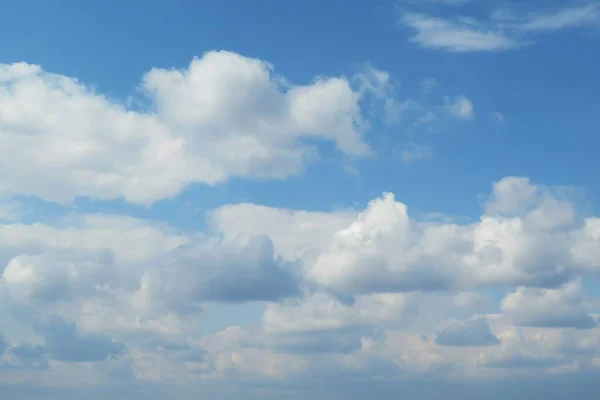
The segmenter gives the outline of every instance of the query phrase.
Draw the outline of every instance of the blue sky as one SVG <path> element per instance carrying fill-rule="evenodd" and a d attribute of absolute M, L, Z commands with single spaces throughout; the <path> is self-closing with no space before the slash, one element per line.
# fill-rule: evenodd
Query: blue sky
<path fill-rule="evenodd" d="M 157 1 L 95 2 L 25 1 L 4 3 L 0 37 L 0 155 L 5 166 L 0 173 L 0 384 L 15 400 L 38 394 L 76 399 L 78 390 L 96 391 L 100 399 L 108 386 L 125 396 L 150 390 L 159 398 L 171 397 L 176 384 L 181 396 L 216 393 L 233 387 L 258 398 L 300 398 L 308 386 L 316 399 L 367 395 L 352 386 L 377 389 L 384 400 L 409 383 L 414 398 L 432 398 L 422 388 L 444 380 L 451 397 L 473 396 L 485 390 L 504 396 L 497 382 L 516 379 L 530 398 L 547 398 L 549 381 L 580 382 L 582 398 L 590 398 L 600 360 L 600 303 L 597 277 L 600 270 L 600 187 L 597 180 L 600 115 L 598 61 L 600 3 L 589 1 L 431 0 L 362 1 Z"/>

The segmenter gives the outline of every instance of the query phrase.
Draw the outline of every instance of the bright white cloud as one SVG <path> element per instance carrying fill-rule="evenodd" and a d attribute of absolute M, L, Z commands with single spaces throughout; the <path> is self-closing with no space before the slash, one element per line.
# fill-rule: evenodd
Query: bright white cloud
<path fill-rule="evenodd" d="M 345 229 L 337 232 L 331 240 L 328 250 L 322 253 L 312 264 L 307 266 L 307 277 L 331 289 L 354 293 L 448 289 L 454 286 L 462 273 L 454 267 L 458 260 L 453 259 L 453 253 L 446 254 L 446 246 L 460 246 L 462 235 L 467 232 L 458 226 L 438 227 L 426 231 L 409 218 L 406 205 L 396 202 L 393 194 L 388 193 L 379 199 L 373 200 L 354 222 Z M 441 255 L 440 259 L 435 258 L 437 254 Z"/>
<path fill-rule="evenodd" d="M 283 334 L 290 333 L 298 333 L 320 331 L 342 331 L 350 327 L 357 327 L 368 328 L 382 324 L 387 325 L 394 323 L 400 325 L 409 321 L 417 311 L 416 306 L 416 301 L 406 294 L 376 294 L 359 297 L 354 304 L 348 305 L 341 303 L 335 298 L 323 293 L 317 293 L 305 299 L 292 301 L 282 304 L 273 304 L 268 306 L 265 312 L 263 321 L 266 332 Z"/>
<path fill-rule="evenodd" d="M 179 335 L 203 308 L 204 304 L 211 301 L 237 303 L 249 301 L 274 300 L 281 297 L 292 296 L 298 292 L 293 262 L 286 261 L 275 255 L 271 241 L 267 236 L 239 236 L 225 241 L 215 236 L 176 233 L 169 227 L 151 222 L 116 216 L 87 215 L 57 220 L 55 225 L 33 224 L 29 225 L 16 223 L 0 225 L 0 236 L 5 238 L 0 249 L 3 261 L 0 271 L 0 296 L 6 312 L 15 312 L 18 322 L 27 324 L 55 316 L 74 322 L 85 332 L 97 332 L 124 337 L 171 337 Z"/>
<path fill-rule="evenodd" d="M 479 354 L 477 358 L 477 364 L 482 367 L 501 369 L 518 369 L 522 371 L 540 370 L 551 373 L 556 377 L 560 373 L 570 373 L 585 370 L 590 367 L 598 356 L 598 329 L 579 330 L 550 329 L 511 327 L 502 328 L 498 335 L 501 341 L 500 346 L 494 346 L 489 352 Z"/>
<path fill-rule="evenodd" d="M 322 379 L 337 370 L 337 379 L 376 374 L 395 378 L 400 373 L 470 377 L 501 376 L 514 368 L 545 371 L 570 369 L 574 363 L 589 370 L 598 356 L 596 316 L 576 279 L 598 274 L 597 251 L 600 238 L 597 219 L 577 216 L 576 203 L 570 202 L 564 190 L 534 184 L 524 178 L 509 177 L 495 183 L 480 219 L 469 224 L 444 218 L 417 220 L 391 193 L 374 200 L 362 211 L 307 212 L 246 204 L 224 206 L 208 213 L 209 233 L 177 232 L 165 225 L 129 218 L 104 215 L 68 216 L 51 224 L 6 222 L 0 225 L 4 263 L 0 280 L 1 314 L 22 328 L 32 328 L 37 341 L 20 340 L 13 327 L 1 343 L 0 367 L 14 372 L 21 369 L 42 374 L 81 374 L 69 368 L 74 363 L 89 366 L 89 373 L 108 377 L 111 368 L 129 372 L 133 379 L 205 380 L 268 379 Z M 263 302 L 263 319 L 244 327 L 231 327 L 215 334 L 198 334 L 206 310 L 213 302 L 241 303 L 251 301 Z M 499 315 L 485 315 L 485 287 L 520 286 L 506 293 Z"/>
<path fill-rule="evenodd" d="M 21 63 L 0 66 L 0 130 L 3 140 L 0 156 L 10 168 L 0 175 L 0 195 L 24 194 L 65 203 L 79 196 L 106 199 L 124 198 L 130 202 L 147 204 L 176 195 L 190 183 L 216 184 L 233 177 L 281 178 L 297 173 L 318 154 L 317 149 L 303 140 L 309 138 L 333 142 L 341 154 L 361 157 L 370 153 L 370 148 L 361 138 L 366 124 L 360 110 L 361 93 L 354 90 L 346 78 L 319 78 L 305 86 L 283 86 L 269 63 L 228 52 L 207 52 L 183 70 L 153 69 L 144 75 L 141 86 L 151 101 L 152 111 L 135 111 L 100 94 L 73 78 L 44 71 L 38 66 Z"/>
<path fill-rule="evenodd" d="M 264 234 L 270 237 L 274 244 L 276 253 L 290 259 L 305 258 L 316 250 L 320 250 L 334 233 L 351 223 L 356 215 L 356 211 L 313 212 L 275 208 L 246 203 L 226 205 L 210 212 L 208 216 L 212 229 L 224 235 L 225 239 L 229 240 L 241 235 L 249 235 Z"/>
<path fill-rule="evenodd" d="M 448 289 L 457 287 L 504 284 L 516 285 L 553 286 L 581 273 L 595 273 L 597 263 L 591 259 L 576 256 L 597 241 L 593 227 L 595 219 L 583 219 L 576 216 L 573 203 L 556 197 L 542 186 L 536 186 L 521 178 L 505 178 L 494 185 L 494 197 L 487 203 L 486 212 L 476 224 L 466 225 L 421 222 L 409 217 L 407 207 L 389 194 L 371 202 L 353 223 L 333 236 L 326 251 L 305 267 L 308 278 L 335 291 L 354 293 Z"/>

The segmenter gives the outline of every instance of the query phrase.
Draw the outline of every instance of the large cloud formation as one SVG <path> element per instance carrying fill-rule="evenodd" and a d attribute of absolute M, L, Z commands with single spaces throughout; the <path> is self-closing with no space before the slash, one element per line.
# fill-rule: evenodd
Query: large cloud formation
<path fill-rule="evenodd" d="M 598 240 L 595 230 L 600 221 L 596 218 L 583 218 L 577 215 L 572 202 L 554 195 L 550 189 L 530 184 L 526 178 L 510 177 L 495 183 L 493 196 L 486 205 L 486 210 L 478 222 L 466 225 L 417 221 L 409 217 L 406 205 L 397 202 L 391 193 L 371 202 L 368 206 L 348 228 L 338 231 L 329 242 L 329 247 L 306 266 L 307 276 L 322 286 L 351 294 L 424 290 L 445 290 L 455 288 L 482 287 L 498 285 L 523 285 L 539 287 L 552 287 L 567 282 L 577 276 L 598 274 L 598 265 L 582 248 L 595 248 Z"/>
<path fill-rule="evenodd" d="M 131 202 L 148 204 L 177 194 L 190 183 L 214 184 L 235 177 L 282 178 L 299 172 L 304 164 L 318 156 L 317 149 L 303 139 L 319 139 L 332 142 L 343 155 L 366 156 L 371 152 L 362 137 L 365 126 L 359 103 L 364 92 L 354 89 L 346 78 L 320 78 L 305 86 L 293 86 L 275 74 L 272 66 L 263 61 L 224 51 L 212 51 L 195 60 L 184 70 L 151 69 L 142 79 L 141 88 L 150 101 L 141 108 L 122 104 L 96 92 L 76 79 L 44 71 L 39 66 L 21 63 L 0 66 L 0 132 L 3 141 L 0 156 L 9 167 L 0 174 L 0 194 L 23 194 L 65 203 L 79 196 L 106 199 L 124 198 Z"/>
<path fill-rule="evenodd" d="M 558 372 L 593 369 L 600 364 L 595 300 L 588 297 L 581 282 L 597 275 L 599 266 L 593 254 L 600 246 L 599 219 L 581 214 L 568 189 L 535 185 L 525 178 L 509 177 L 495 183 L 479 220 L 463 223 L 414 219 L 390 192 L 370 202 L 364 210 L 324 212 L 284 210 L 245 203 L 224 206 L 208 213 L 208 232 L 182 232 L 160 223 L 108 215 L 72 215 L 47 223 L 4 222 L 1 227 L 3 265 L 0 280 L 1 310 L 7 329 L 1 343 L 3 369 L 13 374 L 23 370 L 54 373 L 72 362 L 94 365 L 87 373 L 111 377 L 110 368 L 131 372 L 132 379 L 235 379 L 321 379 L 338 370 L 338 379 L 359 373 L 395 377 L 429 374 L 466 377 L 474 375 L 505 374 L 513 368 Z M 198 332 L 206 312 L 219 303 L 244 308 L 247 302 L 262 305 L 263 320 L 247 326 L 233 326 L 216 333 Z M 508 289 L 496 315 L 485 305 L 487 288 Z M 32 333 L 22 341 L 14 334 L 28 327 Z"/>
<path fill-rule="evenodd" d="M 373 153 L 364 136 L 369 124 L 361 107 L 366 96 L 383 105 L 384 113 L 402 105 L 393 98 L 389 74 L 371 68 L 353 78 L 319 78 L 304 86 L 291 85 L 266 62 L 227 52 L 208 52 L 181 70 L 153 69 L 144 75 L 140 88 L 147 98 L 124 104 L 101 95 L 75 79 L 43 71 L 40 67 L 22 63 L 0 66 L 0 155 L 7 166 L 0 175 L 0 229 L 0 382 L 29 378 L 56 384 L 134 380 L 185 383 L 227 380 L 241 382 L 362 382 L 421 377 L 482 378 L 509 376 L 514 368 L 530 372 L 596 371 L 600 364 L 597 300 L 586 293 L 586 283 L 600 273 L 600 218 L 585 214 L 571 189 L 537 185 L 522 177 L 508 177 L 495 182 L 478 218 L 466 222 L 419 219 L 391 192 L 370 201 L 363 210 L 320 212 L 274 208 L 250 203 L 228 204 L 206 213 L 206 231 L 180 230 L 163 223 L 119 215 L 74 213 L 44 222 L 21 221 L 18 195 L 67 204 L 81 196 L 98 200 L 119 199 L 145 206 L 176 195 L 191 183 L 216 184 L 232 178 L 285 178 L 319 158 L 318 141 L 330 142 L 341 157 L 365 157 Z M 472 101 L 459 95 L 440 108 L 461 119 L 473 118 Z"/>

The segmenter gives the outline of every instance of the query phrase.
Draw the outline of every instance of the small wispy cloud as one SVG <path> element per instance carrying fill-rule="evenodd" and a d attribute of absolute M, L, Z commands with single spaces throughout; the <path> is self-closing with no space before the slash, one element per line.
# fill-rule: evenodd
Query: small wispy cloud
<path fill-rule="evenodd" d="M 419 111 L 424 107 L 416 101 L 410 98 L 400 99 L 396 98 L 396 88 L 392 81 L 388 72 L 380 70 L 368 64 L 363 72 L 356 74 L 354 78 L 358 85 L 360 94 L 370 94 L 382 107 L 382 112 L 383 122 L 389 125 L 394 125 L 399 123 L 407 112 L 415 111 Z"/>
<path fill-rule="evenodd" d="M 433 157 L 434 155 L 433 149 L 427 145 L 412 143 L 407 145 L 400 153 L 401 159 L 404 164 L 412 164 L 416 162 L 425 160 Z"/>
<path fill-rule="evenodd" d="M 517 18 L 511 10 L 504 8 L 499 8 L 494 10 L 490 13 L 490 17 L 492 19 L 490 20 L 503 22 L 508 21 L 513 21 L 517 20 Z"/>
<path fill-rule="evenodd" d="M 422 80 L 420 85 L 422 89 L 425 94 L 428 94 L 434 89 L 438 86 L 438 81 L 434 78 L 427 78 Z"/>
<path fill-rule="evenodd" d="M 523 29 L 531 31 L 540 31 L 557 30 L 583 26 L 598 23 L 600 23 L 600 3 L 587 4 L 588 5 L 565 9 L 559 11 L 554 13 L 536 14 L 530 15 L 529 21 L 522 25 Z"/>
<path fill-rule="evenodd" d="M 417 13 L 408 13 L 402 16 L 401 21 L 404 25 L 408 26 L 416 30 L 416 35 L 411 38 L 410 41 L 417 44 L 422 47 L 457 52 L 486 51 L 493 51 L 509 49 L 519 46 L 518 42 L 504 34 L 502 31 L 498 30 L 487 29 L 469 20 L 462 20 L 452 21 Z"/>
<path fill-rule="evenodd" d="M 445 108 L 454 116 L 461 119 L 472 119 L 474 116 L 474 109 L 473 104 L 470 99 L 462 95 L 450 100 L 449 96 L 445 98 Z"/>
<path fill-rule="evenodd" d="M 418 127 L 416 126 L 430 124 L 437 120 L 435 113 L 429 110 L 423 115 L 416 119 L 414 123 L 413 122 L 413 126 Z"/>
<path fill-rule="evenodd" d="M 467 17 L 443 18 L 416 12 L 404 12 L 399 20 L 401 24 L 413 29 L 416 33 L 408 40 L 424 48 L 453 52 L 488 52 L 515 49 L 531 43 L 531 36 L 537 33 L 552 32 L 572 28 L 582 28 L 600 24 L 600 2 L 586 4 L 567 7 L 551 12 L 533 12 L 526 16 L 518 16 L 508 9 L 497 9 L 492 11 L 489 20 L 479 21 Z M 430 3 L 434 0 L 426 0 Z"/>
<path fill-rule="evenodd" d="M 500 112 L 497 111 L 492 113 L 491 118 L 492 122 L 493 122 L 498 125 L 503 125 L 505 122 L 505 116 Z"/>
<path fill-rule="evenodd" d="M 421 111 L 423 107 L 420 103 L 410 98 L 400 101 L 393 98 L 387 98 L 384 107 L 384 122 L 390 125 L 394 125 L 399 123 L 402 119 L 405 114 L 409 112 Z"/>

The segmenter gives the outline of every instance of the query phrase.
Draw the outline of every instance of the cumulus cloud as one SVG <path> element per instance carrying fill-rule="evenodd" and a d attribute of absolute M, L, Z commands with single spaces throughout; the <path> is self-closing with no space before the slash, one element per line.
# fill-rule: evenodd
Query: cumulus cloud
<path fill-rule="evenodd" d="M 418 310 L 416 301 L 406 294 L 375 294 L 358 297 L 353 304 L 344 304 L 334 297 L 323 293 L 315 293 L 308 297 L 300 300 L 289 300 L 281 304 L 270 304 L 264 312 L 263 319 L 265 331 L 269 333 L 297 333 L 319 331 L 343 331 L 350 327 L 368 328 L 380 324 L 386 324 L 395 323 L 399 325 L 409 322 Z"/>
<path fill-rule="evenodd" d="M 477 358 L 478 365 L 489 368 L 533 370 L 537 369 L 555 373 L 574 371 L 585 368 L 598 354 L 596 346 L 598 342 L 598 334 L 597 330 L 574 331 L 568 332 L 557 329 L 552 330 L 544 329 L 520 328 L 510 327 L 505 329 L 498 335 L 501 341 L 500 346 L 493 347 L 490 352 L 479 354 Z"/>
<path fill-rule="evenodd" d="M 382 294 L 359 296 L 353 304 L 345 304 L 334 296 L 317 292 L 303 299 L 287 300 L 285 302 L 269 304 L 263 314 L 262 333 L 250 343 L 272 349 L 282 353 L 300 353 L 311 354 L 334 353 L 349 353 L 361 349 L 365 337 L 378 336 L 380 327 L 407 326 L 418 316 L 419 308 L 416 300 L 404 294 Z"/>
<path fill-rule="evenodd" d="M 336 232 L 351 223 L 355 216 L 355 211 L 314 212 L 276 208 L 247 203 L 234 204 L 222 206 L 208 213 L 208 219 L 211 229 L 223 235 L 227 241 L 241 235 L 252 235 L 265 234 L 273 241 L 275 252 L 289 259 L 305 257 L 326 244 L 328 239 Z"/>
<path fill-rule="evenodd" d="M 0 356 L 5 353 L 5 363 L 0 362 L 0 369 L 5 368 L 12 370 L 22 370 L 49 369 L 48 357 L 56 361 L 79 362 L 94 362 L 116 357 L 122 357 L 126 350 L 123 343 L 114 341 L 101 334 L 89 333 L 81 334 L 77 329 L 75 324 L 66 322 L 61 317 L 54 317 L 46 321 L 40 321 L 33 326 L 43 339 L 43 345 L 33 345 L 25 343 L 15 344 L 10 344 L 0 336 L 2 346 Z"/>
<path fill-rule="evenodd" d="M 37 328 L 44 339 L 44 346 L 49 355 L 54 359 L 64 361 L 84 362 L 89 361 L 100 361 L 110 357 L 123 355 L 126 347 L 121 343 L 115 342 L 107 337 L 97 334 L 80 334 L 77 330 L 75 324 L 69 323 L 59 318 L 55 318 L 47 323 L 40 324 Z"/>
<path fill-rule="evenodd" d="M 502 311 L 513 320 L 514 324 L 521 326 L 590 329 L 596 327 L 596 321 L 585 309 L 583 301 L 583 295 L 579 281 L 574 281 L 556 289 L 545 289 L 520 287 L 514 292 L 507 295 L 502 301 Z"/>
<path fill-rule="evenodd" d="M 4 310 L 26 325 L 57 316 L 85 330 L 134 340 L 139 344 L 149 340 L 184 340 L 183 332 L 193 326 L 196 317 L 209 302 L 240 303 L 256 301 L 272 301 L 299 294 L 299 280 L 296 263 L 275 254 L 272 242 L 266 235 L 238 235 L 230 239 L 174 231 L 166 226 L 147 221 L 96 215 L 58 219 L 54 225 L 14 223 L 0 226 L 0 234 L 8 238 L 0 249 L 0 254 L 5 254 L 6 265 L 0 269 L 0 296 Z"/>
<path fill-rule="evenodd" d="M 207 213 L 207 232 L 183 232 L 154 222 L 110 215 L 71 215 L 45 223 L 2 222 L 0 254 L 4 261 L 0 282 L 1 314 L 14 319 L 1 361 L 6 368 L 54 371 L 74 363 L 86 363 L 108 371 L 113 368 L 130 370 L 140 380 L 160 376 L 181 379 L 316 379 L 332 367 L 347 377 L 375 371 L 389 377 L 401 373 L 478 376 L 492 370 L 568 368 L 570 356 L 587 369 L 595 362 L 595 317 L 577 279 L 598 274 L 599 225 L 596 218 L 582 215 L 566 189 L 534 184 L 526 178 L 508 177 L 494 183 L 491 194 L 483 201 L 480 219 L 469 221 L 441 217 L 420 219 L 410 215 L 407 206 L 388 193 L 371 201 L 363 210 L 306 211 L 281 209 L 245 203 L 226 205 Z M 216 334 L 199 331 L 213 303 L 236 304 L 242 314 L 248 301 L 261 306 L 250 311 L 263 319 L 247 326 L 225 329 Z M 500 315 L 485 315 L 482 308 L 486 288 L 512 288 L 501 303 Z M 32 326 L 38 342 L 18 338 L 14 332 Z M 439 320 L 462 321 L 439 327 Z"/>
<path fill-rule="evenodd" d="M 355 294 L 381 292 L 444 290 L 461 287 L 504 285 L 526 285 L 544 287 L 555 287 L 580 274 L 595 274 L 596 263 L 592 258 L 576 257 L 597 242 L 594 219 L 577 216 L 573 203 L 542 186 L 537 186 L 522 178 L 508 177 L 494 184 L 494 194 L 486 204 L 484 214 L 476 224 L 441 223 L 422 221 L 409 217 L 408 208 L 396 200 L 392 194 L 386 194 L 370 203 L 352 224 L 336 233 L 329 241 L 328 248 L 304 265 L 307 278 L 336 292 Z"/>
<path fill-rule="evenodd" d="M 336 233 L 331 240 L 329 248 L 318 257 L 313 264 L 307 266 L 307 276 L 320 284 L 339 290 L 356 293 L 449 289 L 455 285 L 455 281 L 460 278 L 460 271 L 455 268 L 456 261 L 450 252 L 449 259 L 444 259 L 446 246 L 456 245 L 460 247 L 462 228 L 457 226 L 434 227 L 427 231 L 409 218 L 406 205 L 396 202 L 393 194 L 387 193 L 380 198 L 372 201 L 352 224 Z M 434 257 L 442 253 L 442 257 L 432 262 Z"/>
<path fill-rule="evenodd" d="M 435 340 L 436 343 L 443 346 L 454 346 L 458 347 L 473 346 L 489 346 L 501 343 L 491 331 L 488 323 L 485 319 L 477 318 L 464 323 L 456 322 L 452 323 L 439 332 Z"/>
<path fill-rule="evenodd" d="M 147 204 L 176 195 L 190 183 L 216 184 L 232 177 L 281 178 L 297 173 L 319 153 L 305 139 L 329 141 L 344 155 L 361 157 L 370 154 L 370 147 L 363 141 L 364 121 L 359 104 L 361 97 L 346 78 L 320 78 L 304 86 L 285 86 L 275 74 L 271 65 L 263 61 L 224 51 L 213 51 L 195 59 L 185 69 L 151 69 L 142 79 L 141 88 L 148 96 L 150 103 L 147 111 L 136 111 L 101 94 L 74 78 L 44 71 L 39 66 L 22 63 L 0 65 L 0 129 L 3 139 L 1 158 L 13 167 L 0 176 L 0 195 L 23 194 L 60 202 L 68 202 L 80 196 L 102 199 L 124 198 L 130 202 Z"/>
<path fill-rule="evenodd" d="M 67 216 L 48 223 L 36 222 L 27 224 L 19 222 L 15 222 L 0 224 L 0 237 L 2 244 L 0 251 L 2 259 L 2 269 L 15 256 L 23 254 L 38 254 L 43 252 L 52 251 L 62 254 L 70 254 L 77 250 L 109 257 L 112 252 L 117 261 L 128 263 L 138 263 L 146 261 L 189 242 L 190 238 L 163 224 L 153 221 L 147 221 L 121 215 L 99 214 L 78 214 Z"/>
<path fill-rule="evenodd" d="M 230 243 L 223 243 L 216 241 L 202 241 L 179 248 L 166 256 L 159 267 L 152 271 L 145 271 L 141 279 L 141 286 L 136 298 L 144 307 L 149 306 L 148 301 L 165 302 L 171 309 L 184 313 L 194 310 L 203 302 L 212 301 L 238 303 L 253 301 L 275 301 L 298 293 L 297 282 L 290 265 L 286 267 L 285 262 L 274 257 L 272 242 L 266 235 L 238 239 Z"/>
<path fill-rule="evenodd" d="M 113 267 L 113 258 L 111 252 L 102 252 L 96 256 L 88 254 L 82 254 L 74 256 L 46 253 L 39 255 L 21 255 L 12 259 L 5 267 L 0 280 L 0 284 L 4 295 L 9 297 L 15 301 L 24 303 L 34 302 L 40 305 L 51 305 L 57 301 L 73 301 L 82 296 L 88 296 L 97 291 L 97 287 L 106 283 L 115 278 Z"/>

